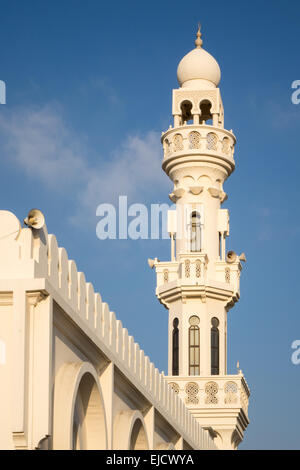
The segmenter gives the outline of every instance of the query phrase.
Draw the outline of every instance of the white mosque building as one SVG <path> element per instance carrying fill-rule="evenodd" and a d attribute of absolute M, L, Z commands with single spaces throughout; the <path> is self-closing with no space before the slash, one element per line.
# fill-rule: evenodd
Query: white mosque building
<path fill-rule="evenodd" d="M 4 210 L 0 212 L 0 449 L 43 449 L 170 450 L 236 449 L 242 440 L 248 423 L 249 388 L 241 370 L 235 375 L 227 375 L 227 313 L 239 299 L 240 274 L 245 256 L 226 250 L 226 239 L 229 235 L 229 212 L 220 207 L 227 197 L 222 185 L 234 169 L 235 135 L 224 128 L 224 112 L 219 85 L 221 73 L 217 61 L 202 48 L 201 32 L 199 28 L 194 49 L 180 60 L 177 72 L 179 87 L 173 91 L 172 113 L 174 122 L 161 138 L 164 151 L 162 167 L 175 185 L 169 198 L 176 204 L 176 209 L 168 213 L 168 229 L 171 239 L 171 257 L 170 261 L 149 260 L 150 267 L 155 268 L 157 281 L 156 296 L 169 313 L 168 351 L 168 375 L 161 374 L 110 309 L 68 256 L 66 250 L 58 246 L 55 236 L 49 234 L 39 211 L 31 213 L 24 229 L 14 214 Z"/>

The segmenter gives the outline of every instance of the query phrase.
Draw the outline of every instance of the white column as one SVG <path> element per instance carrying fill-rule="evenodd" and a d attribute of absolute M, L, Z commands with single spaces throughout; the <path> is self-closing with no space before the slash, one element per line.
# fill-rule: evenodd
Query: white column
<path fill-rule="evenodd" d="M 200 121 L 200 116 L 199 114 L 195 114 L 194 116 L 193 114 L 193 121 L 194 125 L 199 125 Z"/>
<path fill-rule="evenodd" d="M 174 127 L 178 127 L 181 126 L 181 116 L 179 115 L 174 115 Z"/>

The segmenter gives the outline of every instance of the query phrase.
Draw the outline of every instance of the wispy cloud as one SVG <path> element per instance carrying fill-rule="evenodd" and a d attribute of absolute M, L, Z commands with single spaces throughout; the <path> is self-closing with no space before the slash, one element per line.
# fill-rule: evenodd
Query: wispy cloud
<path fill-rule="evenodd" d="M 76 204 L 74 208 L 73 221 L 83 209 L 94 215 L 97 205 L 103 202 L 110 202 L 115 203 L 119 195 L 127 195 L 129 199 L 134 199 L 138 202 L 149 201 L 156 202 L 158 195 L 166 192 L 170 186 L 168 179 L 161 170 L 161 162 L 162 156 L 159 133 L 150 130 L 145 136 L 135 135 L 129 136 L 112 151 L 109 159 L 104 159 L 98 156 L 96 166 L 89 158 L 89 150 L 86 136 L 80 136 L 64 121 L 62 109 L 59 105 L 49 105 L 41 108 L 23 109 L 15 109 L 0 116 L 0 137 L 1 153 L 21 171 L 25 173 L 28 179 L 37 180 L 56 192 L 62 189 L 61 198 L 67 187 L 76 188 L 75 193 Z"/>

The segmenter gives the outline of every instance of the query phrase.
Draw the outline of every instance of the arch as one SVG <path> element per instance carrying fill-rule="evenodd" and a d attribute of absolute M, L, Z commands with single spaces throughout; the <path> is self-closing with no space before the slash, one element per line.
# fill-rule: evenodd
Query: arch
<path fill-rule="evenodd" d="M 166 137 L 163 142 L 163 143 L 164 152 L 165 156 L 168 156 L 170 152 L 170 143 L 168 139 Z"/>
<path fill-rule="evenodd" d="M 147 434 L 145 422 L 143 417 L 140 411 L 136 410 L 125 410 L 117 414 L 114 421 L 114 425 L 113 448 L 117 450 L 149 450 L 149 442 Z"/>
<path fill-rule="evenodd" d="M 205 122 L 211 119 L 212 119 L 211 108 L 212 110 L 212 105 L 211 101 L 207 99 L 202 99 L 199 104 L 200 114 L 200 122 Z"/>
<path fill-rule="evenodd" d="M 90 450 L 103 450 L 107 449 L 107 429 L 105 408 L 102 391 L 95 368 L 89 362 L 81 362 L 77 363 L 66 363 L 61 366 L 55 379 L 54 398 L 53 449 L 65 449 L 82 448 Z"/>
<path fill-rule="evenodd" d="M 207 135 L 207 149 L 210 150 L 217 150 L 218 138 L 216 134 L 211 132 L 210 131 Z"/>
<path fill-rule="evenodd" d="M 200 147 L 200 143 L 201 135 L 200 133 L 196 131 L 192 131 L 188 136 L 189 144 L 189 148 L 192 149 L 199 149 Z"/>
<path fill-rule="evenodd" d="M 181 114 L 183 123 L 184 122 L 187 122 L 191 120 L 192 118 L 192 110 L 193 106 L 192 102 L 188 100 L 185 100 L 180 103 Z"/>
<path fill-rule="evenodd" d="M 172 376 L 179 375 L 179 331 L 178 326 L 179 322 L 178 318 L 174 318 L 173 322 L 172 341 Z"/>
<path fill-rule="evenodd" d="M 200 252 L 201 250 L 201 217 L 200 213 L 196 211 L 192 211 L 190 217 L 189 227 L 190 237 L 190 251 L 193 252 Z"/>
<path fill-rule="evenodd" d="M 198 404 L 199 402 L 198 396 L 199 390 L 199 386 L 197 383 L 193 382 L 188 382 L 185 387 L 186 395 L 186 404 Z"/>
<path fill-rule="evenodd" d="M 181 134 L 178 133 L 174 135 L 173 140 L 173 151 L 176 152 L 183 150 L 183 138 Z"/>
<path fill-rule="evenodd" d="M 229 154 L 231 146 L 230 145 L 230 141 L 228 137 L 224 137 L 222 141 L 222 152 L 226 154 Z"/>
<path fill-rule="evenodd" d="M 219 324 L 219 320 L 215 317 L 214 316 L 211 320 L 211 371 L 211 375 L 219 375 L 219 330 L 218 328 Z"/>
<path fill-rule="evenodd" d="M 189 319 L 190 326 L 188 332 L 189 357 L 189 375 L 191 376 L 200 375 L 200 330 L 199 326 L 200 320 L 198 316 L 192 315 Z"/>
<path fill-rule="evenodd" d="M 147 450 L 149 449 L 148 445 L 148 441 L 145 428 L 141 420 L 137 419 L 134 424 L 134 425 L 132 429 L 130 440 L 130 450 Z"/>

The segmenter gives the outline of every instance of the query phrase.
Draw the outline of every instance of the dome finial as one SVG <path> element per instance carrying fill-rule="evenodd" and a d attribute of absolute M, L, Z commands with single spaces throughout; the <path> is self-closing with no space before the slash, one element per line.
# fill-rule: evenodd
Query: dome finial
<path fill-rule="evenodd" d="M 201 25 L 202 24 L 198 23 L 197 40 L 196 38 L 195 43 L 196 48 L 199 48 L 200 49 L 203 43 L 202 39 L 201 38 L 202 35 L 201 30 Z"/>

